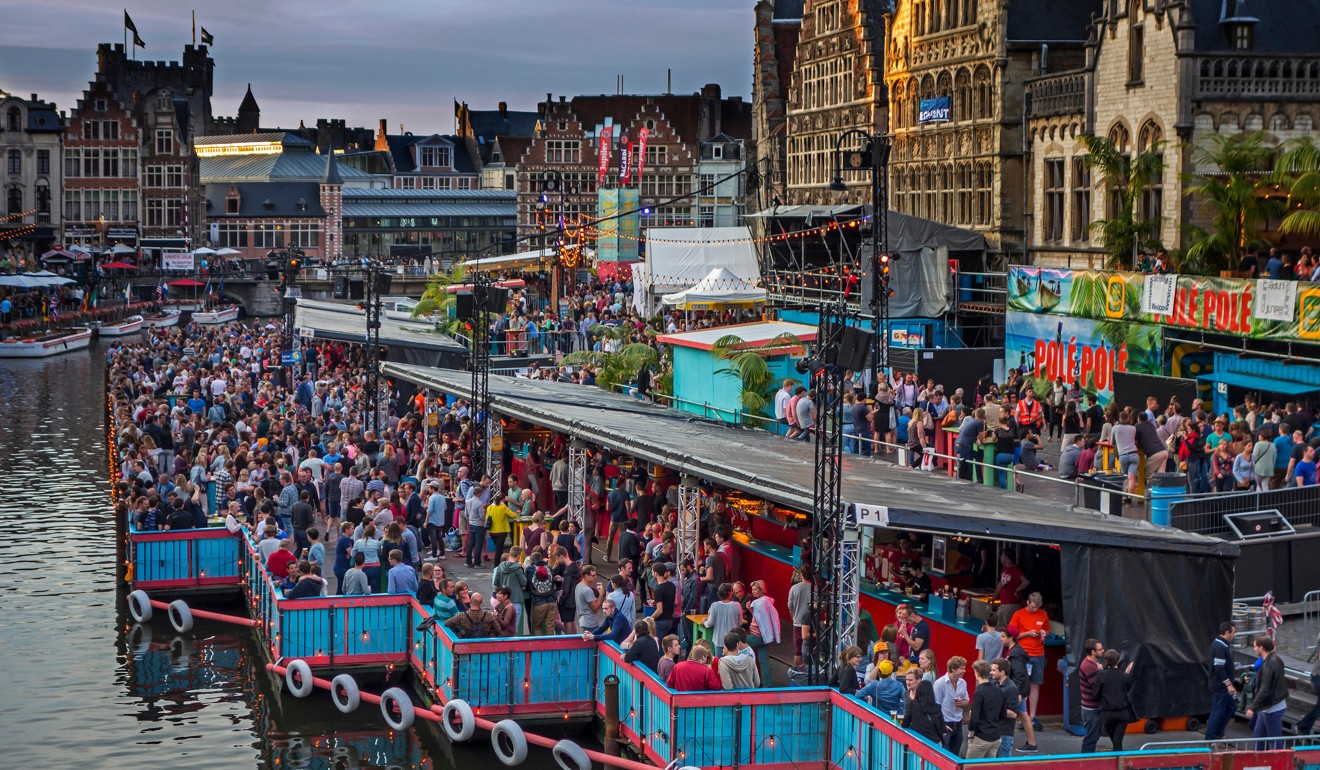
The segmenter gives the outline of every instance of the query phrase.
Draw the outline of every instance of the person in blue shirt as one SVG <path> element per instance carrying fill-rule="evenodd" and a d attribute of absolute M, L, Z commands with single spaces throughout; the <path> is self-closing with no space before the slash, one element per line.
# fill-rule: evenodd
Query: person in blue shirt
<path fill-rule="evenodd" d="M 1277 427 L 1281 434 L 1272 440 L 1276 450 L 1275 459 L 1275 481 L 1270 487 L 1291 485 L 1293 480 L 1280 478 L 1286 473 L 1292 457 L 1293 443 L 1291 432 L 1285 424 Z"/>
<path fill-rule="evenodd" d="M 1317 465 L 1315 461 L 1315 447 L 1308 446 L 1304 451 L 1303 459 L 1296 464 L 1292 481 L 1299 487 L 1317 484 Z"/>
<path fill-rule="evenodd" d="M 906 445 L 908 438 L 908 426 L 911 420 L 911 407 L 903 407 L 902 412 L 898 419 L 896 441 L 899 445 Z"/>
<path fill-rule="evenodd" d="M 459 613 L 459 607 L 455 596 L 454 583 L 451 579 L 446 578 L 441 581 L 435 598 L 432 604 L 432 613 L 439 623 L 442 624 Z"/>
<path fill-rule="evenodd" d="M 449 526 L 450 517 L 453 506 L 452 500 L 440 491 L 436 482 L 428 485 L 428 496 L 426 504 L 427 519 L 425 524 L 433 558 L 444 559 L 445 555 L 445 533 Z"/>
<path fill-rule="evenodd" d="M 335 546 L 335 557 L 333 569 L 337 586 L 342 586 L 345 574 L 352 565 L 352 552 L 354 541 L 352 536 L 355 526 L 350 522 L 345 522 L 341 527 L 339 536 Z"/>
<path fill-rule="evenodd" d="M 405 562 L 401 549 L 392 549 L 388 558 L 390 565 L 387 575 L 387 593 L 400 593 L 415 594 L 417 589 L 417 581 L 416 570 L 410 565 Z"/>
<path fill-rule="evenodd" d="M 206 402 L 200 397 L 200 391 L 194 390 L 191 398 L 187 401 L 187 405 L 191 412 L 195 414 L 200 415 L 204 413 L 206 409 Z"/>
<path fill-rule="evenodd" d="M 856 698 L 863 700 L 867 700 L 883 713 L 903 715 L 906 697 L 904 684 L 892 677 L 894 667 L 891 661 L 882 659 L 874 671 L 876 678 L 856 692 Z"/>
<path fill-rule="evenodd" d="M 632 633 L 632 624 L 629 618 L 617 612 L 614 602 L 607 598 L 602 605 L 605 615 L 605 622 L 598 627 L 586 630 L 583 634 L 583 638 L 588 641 L 599 639 L 620 644 Z"/>

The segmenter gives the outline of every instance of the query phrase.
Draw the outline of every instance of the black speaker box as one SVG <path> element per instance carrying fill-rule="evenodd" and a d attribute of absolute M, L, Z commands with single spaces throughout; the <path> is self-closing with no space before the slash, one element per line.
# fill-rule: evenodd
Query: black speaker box
<path fill-rule="evenodd" d="M 837 367 L 854 371 L 859 371 L 865 366 L 871 344 L 872 333 L 852 326 L 846 326 L 842 333 L 838 354 L 834 362 Z"/>
<path fill-rule="evenodd" d="M 455 309 L 457 318 L 465 320 L 474 318 L 474 303 L 472 291 L 461 291 L 456 294 L 456 302 Z"/>

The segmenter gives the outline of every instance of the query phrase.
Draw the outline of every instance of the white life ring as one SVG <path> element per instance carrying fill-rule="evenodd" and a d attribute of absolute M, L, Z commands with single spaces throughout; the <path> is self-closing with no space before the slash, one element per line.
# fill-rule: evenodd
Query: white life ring
<path fill-rule="evenodd" d="M 131 616 L 136 623 L 147 623 L 152 619 L 153 613 L 153 609 L 148 594 L 144 591 L 140 589 L 131 592 L 127 597 L 128 609 Z"/>
<path fill-rule="evenodd" d="M 180 599 L 170 603 L 168 613 L 169 619 L 172 626 L 180 633 L 185 633 L 192 630 L 194 623 L 193 617 L 189 607 L 184 600 Z"/>
<path fill-rule="evenodd" d="M 287 664 L 285 672 L 285 684 L 291 694 L 298 698 L 304 698 L 311 694 L 314 688 L 313 676 L 310 666 L 303 659 L 295 659 Z"/>
<path fill-rule="evenodd" d="M 393 687 L 384 691 L 380 697 L 380 706 L 384 719 L 391 728 L 400 731 L 405 730 L 412 726 L 415 716 L 413 705 L 406 693 L 401 688 Z"/>
<path fill-rule="evenodd" d="M 556 762 L 562 770 L 592 770 L 592 763 L 585 750 L 571 740 L 561 739 L 552 748 L 552 753 Z"/>
<path fill-rule="evenodd" d="M 471 706 L 465 701 L 461 699 L 451 699 L 443 707 L 441 724 L 448 738 L 453 742 L 465 742 L 471 738 L 475 730 L 475 718 Z"/>
<path fill-rule="evenodd" d="M 336 707 L 341 713 L 348 714 L 356 710 L 360 704 L 360 690 L 354 678 L 348 674 L 339 674 L 332 679 L 330 690 L 333 701 Z"/>
<path fill-rule="evenodd" d="M 525 761 L 528 751 L 528 745 L 524 732 L 518 723 L 508 718 L 495 724 L 491 732 L 491 739 L 494 752 L 502 763 L 507 766 L 516 766 Z"/>

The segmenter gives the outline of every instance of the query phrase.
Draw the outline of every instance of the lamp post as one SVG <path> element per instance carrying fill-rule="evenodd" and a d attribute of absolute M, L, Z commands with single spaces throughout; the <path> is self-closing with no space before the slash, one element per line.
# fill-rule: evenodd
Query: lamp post
<path fill-rule="evenodd" d="M 888 364 L 888 341 L 890 266 L 891 257 L 888 246 L 887 219 L 887 169 L 891 147 L 889 136 L 882 134 L 869 134 L 859 129 L 849 129 L 841 134 L 836 141 L 834 161 L 835 176 L 830 186 L 831 191 L 847 191 L 842 172 L 869 170 L 871 175 L 870 184 L 872 219 L 872 245 L 870 263 L 871 288 L 870 307 L 874 332 L 871 344 L 871 383 L 869 389 L 872 394 L 877 391 L 881 369 Z M 859 140 L 859 147 L 845 151 L 843 143 L 850 138 Z"/>

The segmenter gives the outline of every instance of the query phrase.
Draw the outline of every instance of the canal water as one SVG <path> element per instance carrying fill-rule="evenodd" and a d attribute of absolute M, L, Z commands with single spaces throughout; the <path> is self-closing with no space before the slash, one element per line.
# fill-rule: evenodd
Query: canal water
<path fill-rule="evenodd" d="M 99 345 L 90 350 L 39 361 L 0 360 L 0 612 L 0 724 L 4 725 L 3 767 L 139 769 L 145 766 L 275 770 L 375 768 L 487 768 L 499 765 L 483 733 L 467 745 L 452 746 L 428 726 L 401 733 L 388 730 L 376 708 L 365 705 L 353 716 L 340 715 L 322 691 L 303 701 L 274 692 L 252 633 L 216 624 L 201 624 L 188 634 L 178 635 L 162 618 L 144 628 L 133 625 L 115 588 L 114 530 L 108 484 L 103 385 L 104 355 Z M 556 767 L 548 752 L 534 750 L 523 767 L 540 770 Z"/>

